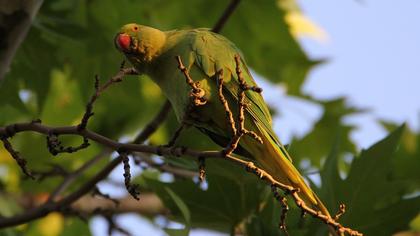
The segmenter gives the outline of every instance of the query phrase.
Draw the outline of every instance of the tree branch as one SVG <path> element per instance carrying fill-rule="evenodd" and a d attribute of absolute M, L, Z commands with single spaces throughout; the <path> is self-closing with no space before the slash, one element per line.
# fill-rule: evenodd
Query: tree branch
<path fill-rule="evenodd" d="M 79 176 L 87 169 L 105 156 L 109 150 L 119 150 L 119 148 L 110 149 L 104 151 L 103 155 L 99 155 L 88 162 L 67 177 L 57 188 L 52 194 L 46 203 L 38 207 L 16 216 L 8 218 L 0 218 L 0 228 L 21 224 L 44 216 L 53 211 L 59 211 L 64 209 L 94 188 L 96 184 L 107 176 L 122 160 L 121 156 L 113 160 L 108 164 L 92 178 L 78 189 L 78 190 L 58 201 L 54 201 L 57 196 L 62 192 Z M 93 104 L 102 92 L 112 84 L 121 81 L 123 76 L 137 73 L 133 68 L 123 68 L 123 63 L 119 72 L 106 83 L 102 86 L 99 86 L 98 77 L 95 81 L 95 93 L 91 98 L 87 106 L 86 111 L 80 124 L 76 126 L 61 127 L 57 129 L 41 125 L 40 121 L 19 124 L 15 124 L 3 127 L 0 127 L 0 136 L 10 154 L 14 157 L 21 167 L 24 173 L 29 173 L 25 165 L 24 159 L 20 158 L 10 144 L 7 139 L 19 132 L 30 130 L 48 135 L 53 134 L 57 135 L 64 134 L 77 134 L 82 136 L 86 139 L 90 139 L 83 136 L 91 132 L 86 130 L 87 123 L 92 114 Z M 148 138 L 158 127 L 163 121 L 166 115 L 162 115 L 162 111 L 145 127 L 149 127 L 140 133 L 136 140 L 138 142 L 142 142 Z M 109 144 L 110 139 L 95 133 L 91 133 L 92 137 L 98 138 L 104 142 Z M 31 124 L 38 124 L 39 126 L 31 126 Z M 163 107 L 167 110 L 167 104 Z M 117 142 L 113 144 L 120 146 Z"/>
<path fill-rule="evenodd" d="M 62 135 L 65 134 L 69 134 L 76 135 L 87 138 L 114 150 L 123 150 L 129 152 L 139 152 L 155 154 L 161 153 L 163 155 L 171 156 L 173 155 L 178 156 L 185 155 L 189 156 L 196 157 L 202 154 L 209 158 L 214 157 L 220 157 L 220 151 L 206 151 L 202 152 L 195 150 L 190 149 L 183 147 L 169 147 L 146 145 L 140 144 L 126 143 L 122 143 L 118 142 L 94 132 L 87 129 L 83 130 L 79 130 L 77 126 L 64 126 L 56 127 L 44 125 L 40 123 L 30 123 L 19 123 L 13 124 L 6 126 L 0 127 L 0 136 L 10 137 L 10 133 L 6 132 L 6 130 L 15 134 L 22 132 L 30 131 L 46 135 L 51 132 Z"/>
<path fill-rule="evenodd" d="M 115 83 L 121 82 L 122 81 L 124 76 L 129 75 L 137 75 L 138 73 L 135 68 L 124 68 L 125 62 L 124 60 L 120 65 L 120 69 L 116 75 L 112 77 L 104 84 L 100 86 L 99 83 L 99 76 L 95 75 L 95 92 L 91 97 L 89 101 L 86 106 L 86 110 L 83 116 L 79 125 L 78 126 L 80 130 L 82 130 L 86 128 L 89 118 L 95 114 L 92 111 L 94 102 L 98 99 L 102 92 L 104 91 L 110 86 Z"/>
<path fill-rule="evenodd" d="M 148 167 L 149 166 L 159 170 L 159 171 L 164 172 L 170 173 L 176 176 L 184 178 L 191 178 L 198 177 L 200 173 L 193 171 L 174 166 L 167 163 L 159 164 L 154 162 L 149 156 L 137 154 L 138 155 L 134 155 L 134 158 L 136 162 L 141 162 L 146 163 Z"/>
<path fill-rule="evenodd" d="M 116 158 L 111 161 L 105 168 L 100 171 L 91 179 L 82 185 L 78 190 L 58 201 L 54 202 L 48 202 L 36 208 L 28 210 L 21 214 L 12 217 L 0 218 L 0 228 L 14 226 L 28 222 L 45 216 L 51 212 L 55 211 L 59 211 L 63 209 L 71 204 L 94 188 L 97 183 L 104 178 L 121 162 L 121 158 Z"/>
<path fill-rule="evenodd" d="M 24 174 L 32 179 L 36 179 L 35 178 L 32 173 L 28 170 L 27 165 L 26 167 L 27 162 L 25 159 L 20 156 L 19 152 L 18 152 L 15 150 L 13 148 L 11 144 L 8 140 L 6 136 L 2 137 L 4 136 L 0 135 L 4 147 L 10 154 L 17 163 L 21 169 Z"/>
<path fill-rule="evenodd" d="M 40 8 L 42 4 L 43 0 L 19 1 L 10 0 L 0 5 L 0 17 L 2 20 L 0 23 L 0 31 L 2 35 L 0 39 L 0 84 L 9 70 L 10 65 L 15 54 L 17 50 L 25 38 L 35 16 Z"/>
<path fill-rule="evenodd" d="M 152 120 L 152 121 L 148 123 L 142 131 L 142 132 L 137 135 L 133 142 L 135 144 L 143 143 L 151 134 L 155 132 L 161 123 L 167 118 L 168 114 L 171 109 L 171 105 L 169 101 L 167 99 L 165 102 L 158 113 Z"/>
<path fill-rule="evenodd" d="M 241 0 L 232 0 L 223 13 L 217 22 L 214 26 L 212 30 L 212 31 L 216 33 L 220 33 L 220 32 L 226 23 L 229 18 L 233 13 L 235 11 Z"/>
<path fill-rule="evenodd" d="M 114 212 L 115 214 L 135 212 L 150 217 L 162 214 L 168 214 L 169 210 L 165 208 L 159 197 L 153 193 L 142 193 L 141 201 L 138 201 L 129 196 L 116 200 L 120 203 L 116 206 L 113 202 L 103 198 L 93 197 L 95 196 L 86 195 L 74 202 L 71 206 L 74 209 L 80 212 L 87 214 L 94 214 L 96 209 L 100 209 Z"/>
<path fill-rule="evenodd" d="M 74 171 L 68 174 L 62 182 L 62 183 L 57 186 L 57 188 L 53 190 L 48 199 L 47 202 L 50 202 L 55 201 L 58 196 L 64 191 L 85 171 L 96 164 L 97 163 L 112 152 L 110 149 L 104 149 L 103 151 L 88 161 L 86 162 L 80 167 Z"/>

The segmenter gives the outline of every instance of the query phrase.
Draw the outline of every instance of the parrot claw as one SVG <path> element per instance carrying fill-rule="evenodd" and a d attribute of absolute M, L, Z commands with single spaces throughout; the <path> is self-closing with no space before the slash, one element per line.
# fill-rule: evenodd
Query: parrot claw
<path fill-rule="evenodd" d="M 207 102 L 204 97 L 205 96 L 205 92 L 204 89 L 196 87 L 196 88 L 191 89 L 190 95 L 193 99 L 194 106 L 201 106 L 206 104 Z M 196 84 L 197 86 L 197 83 Z"/>

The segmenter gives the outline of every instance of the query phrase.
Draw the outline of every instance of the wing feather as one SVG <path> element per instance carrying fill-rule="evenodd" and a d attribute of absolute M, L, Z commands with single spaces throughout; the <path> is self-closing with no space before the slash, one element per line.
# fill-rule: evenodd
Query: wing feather
<path fill-rule="evenodd" d="M 198 29 L 191 31 L 190 47 L 195 57 L 195 65 L 202 70 L 203 73 L 210 77 L 215 75 L 216 71 L 223 69 L 225 78 L 224 82 L 225 90 L 229 92 L 229 94 L 237 100 L 238 98 L 239 82 L 236 73 L 236 66 L 234 58 L 238 53 L 241 57 L 241 69 L 243 72 L 244 79 L 249 86 L 256 86 L 256 83 L 253 78 L 240 51 L 234 44 L 224 37 L 218 34 L 216 34 L 206 29 Z M 269 134 L 273 140 L 280 148 L 287 158 L 291 159 L 288 154 L 275 134 L 271 127 L 271 116 L 268 108 L 261 94 L 251 91 L 246 91 L 246 102 L 252 104 L 245 109 L 259 125 L 257 127 L 264 129 Z"/>

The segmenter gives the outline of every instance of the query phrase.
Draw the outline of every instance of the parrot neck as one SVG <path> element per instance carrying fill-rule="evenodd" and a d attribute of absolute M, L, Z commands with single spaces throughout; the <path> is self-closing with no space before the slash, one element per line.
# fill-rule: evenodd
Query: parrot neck
<path fill-rule="evenodd" d="M 149 63 L 155 58 L 161 54 L 162 49 L 165 44 L 166 40 L 166 34 L 160 30 L 149 27 L 143 26 L 145 27 L 141 30 L 140 35 L 141 41 L 140 39 L 137 43 L 137 50 L 143 63 Z"/>

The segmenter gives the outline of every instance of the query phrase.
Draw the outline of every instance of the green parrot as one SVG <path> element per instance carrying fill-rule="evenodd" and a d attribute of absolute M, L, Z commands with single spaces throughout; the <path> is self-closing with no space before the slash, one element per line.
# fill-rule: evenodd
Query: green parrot
<path fill-rule="evenodd" d="M 178 30 L 164 32 L 150 27 L 132 23 L 123 26 L 115 38 L 115 44 L 118 50 L 122 52 L 140 73 L 148 75 L 160 88 L 171 104 L 179 121 L 197 128 L 208 136 L 216 143 L 224 147 L 228 144 L 233 135 L 231 124 L 227 118 L 225 108 L 219 99 L 218 88 L 217 72 L 223 69 L 223 93 L 232 111 L 234 117 L 238 117 L 238 93 L 240 89 L 240 85 L 236 72 L 235 56 L 240 55 L 240 51 L 231 41 L 220 35 L 203 28 L 198 29 Z M 261 94 L 247 89 L 245 93 L 245 101 L 247 105 L 244 112 L 245 128 L 256 133 L 263 140 L 259 140 L 245 134 L 241 139 L 235 153 L 256 160 L 258 165 L 280 182 L 300 189 L 299 195 L 310 206 L 329 216 L 329 212 L 320 200 L 304 181 L 301 175 L 293 165 L 289 155 L 272 129 L 271 118 L 268 108 Z M 178 68 L 177 56 L 179 56 L 197 86 L 204 91 L 203 98 L 205 103 L 191 109 L 191 87 L 187 84 L 184 76 Z M 248 86 L 257 86 L 242 56 L 240 56 L 240 66 L 244 80 Z"/>

